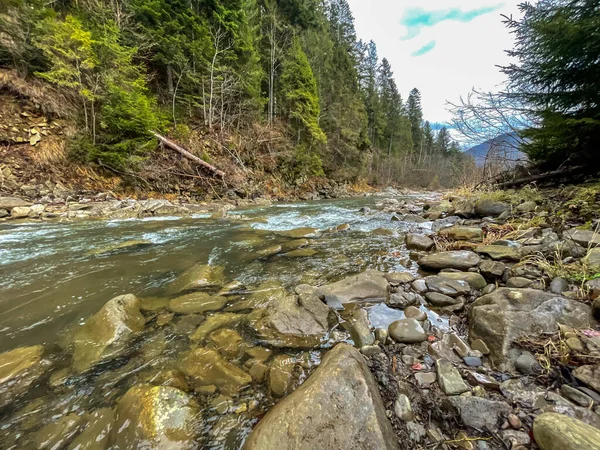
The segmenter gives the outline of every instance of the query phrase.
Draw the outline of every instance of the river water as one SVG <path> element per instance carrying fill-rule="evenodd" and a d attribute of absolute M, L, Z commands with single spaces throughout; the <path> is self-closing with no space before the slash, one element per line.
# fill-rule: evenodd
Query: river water
<path fill-rule="evenodd" d="M 71 222 L 0 223 L 0 352 L 28 345 L 43 344 L 52 353 L 56 370 L 68 371 L 70 333 L 115 296 L 132 293 L 141 298 L 160 298 L 165 296 L 165 287 L 189 267 L 200 263 L 223 267 L 227 283 L 236 279 L 250 290 L 268 280 L 276 280 L 289 290 L 300 284 L 321 285 L 367 269 L 416 272 L 417 267 L 404 246 L 403 234 L 409 230 L 430 227 L 430 223 L 417 224 L 390 220 L 392 214 L 377 210 L 374 205 L 387 197 L 368 197 L 272 205 L 232 211 L 228 220 L 216 220 L 201 216 Z M 69 378 L 69 382 L 40 386 L 7 410 L 0 411 L 0 448 L 35 448 L 36 430 L 66 414 L 81 414 L 112 405 L 117 398 L 150 370 L 156 372 L 177 358 L 177 353 L 190 347 L 184 336 L 191 331 L 182 326 L 146 332 L 138 350 L 134 355 L 84 377 Z M 202 446 L 208 448 L 237 448 L 260 414 L 220 414 L 207 412 L 203 423 Z M 266 258 L 257 258 L 258 250 L 291 241 L 278 232 L 310 226 L 322 231 L 309 239 L 312 256 L 291 258 L 281 254 Z M 257 388 L 235 400 L 247 405 L 258 403 L 257 411 L 266 411 L 274 401 L 264 389 Z M 372 322 L 385 322 L 386 307 L 381 304 L 372 314 Z M 208 411 L 214 396 L 196 393 L 199 403 Z M 320 358 L 320 352 L 307 352 L 307 373 Z M 395 198 L 414 202 L 428 200 L 425 194 Z M 347 231 L 332 233 L 327 230 L 343 224 L 351 226 Z M 368 215 L 358 211 L 363 207 L 373 208 Z M 64 442 L 56 448 L 69 448 Z"/>

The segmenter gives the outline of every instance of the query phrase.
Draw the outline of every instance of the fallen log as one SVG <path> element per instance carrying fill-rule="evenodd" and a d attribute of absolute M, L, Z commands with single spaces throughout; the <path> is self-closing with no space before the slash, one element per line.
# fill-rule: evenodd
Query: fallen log
<path fill-rule="evenodd" d="M 222 178 L 225 176 L 225 173 L 217 168 L 198 157 L 193 154 L 177 144 L 163 136 L 155 132 L 151 132 L 163 145 L 172 149 L 181 154 L 181 155 L 211 171 L 215 175 Z"/>
<path fill-rule="evenodd" d="M 536 181 L 546 180 L 576 173 L 580 171 L 586 167 L 582 166 L 576 166 L 566 170 L 564 169 L 553 171 L 527 177 L 495 184 L 495 187 L 500 188 L 506 188 L 518 186 Z"/>

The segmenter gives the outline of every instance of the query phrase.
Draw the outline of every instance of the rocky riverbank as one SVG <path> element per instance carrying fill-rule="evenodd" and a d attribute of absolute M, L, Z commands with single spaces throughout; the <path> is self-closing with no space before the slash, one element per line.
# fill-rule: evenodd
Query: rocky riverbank
<path fill-rule="evenodd" d="M 593 229 L 582 227 L 553 228 L 542 204 L 532 201 L 512 204 L 488 197 L 476 200 L 458 197 L 431 202 L 389 198 L 355 213 L 365 215 L 383 211 L 391 220 L 410 224 L 403 243 L 421 270 L 386 272 L 371 269 L 320 285 L 296 285 L 290 290 L 274 280 L 255 285 L 242 283 L 216 265 L 197 264 L 166 283 L 161 297 L 126 294 L 109 300 L 97 313 L 65 330 L 63 342 L 17 348 L 0 355 L 0 413 L 11 437 L 0 442 L 6 448 L 100 449 L 129 448 L 270 448 L 352 448 L 361 449 L 402 448 L 523 449 L 562 450 L 600 448 L 600 284 L 599 238 Z M 303 228 L 277 232 L 277 241 L 266 247 L 262 230 L 245 229 L 242 239 L 259 243 L 252 257 L 259 262 L 277 258 L 312 258 L 313 240 L 348 232 L 348 224 L 325 230 Z M 74 398 L 80 399 L 76 410 L 69 409 Z M 48 410 L 60 411 L 49 421 Z M 223 213 L 218 220 L 231 220 Z"/>

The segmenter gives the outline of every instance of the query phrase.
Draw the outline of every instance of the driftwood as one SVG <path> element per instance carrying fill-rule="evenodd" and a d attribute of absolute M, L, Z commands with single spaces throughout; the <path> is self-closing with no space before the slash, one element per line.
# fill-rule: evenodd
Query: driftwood
<path fill-rule="evenodd" d="M 553 171 L 518 179 L 495 184 L 495 187 L 500 188 L 506 188 L 518 186 L 536 181 L 546 180 L 572 174 L 577 173 L 581 171 L 586 168 L 583 166 L 576 166 L 571 168 L 558 170 Z"/>
<path fill-rule="evenodd" d="M 225 177 L 225 173 L 217 168 L 198 157 L 194 155 L 182 147 L 176 144 L 172 141 L 161 135 L 155 132 L 151 132 L 163 145 L 168 147 L 176 151 L 188 159 L 198 164 L 211 171 L 215 175 L 221 178 Z"/>

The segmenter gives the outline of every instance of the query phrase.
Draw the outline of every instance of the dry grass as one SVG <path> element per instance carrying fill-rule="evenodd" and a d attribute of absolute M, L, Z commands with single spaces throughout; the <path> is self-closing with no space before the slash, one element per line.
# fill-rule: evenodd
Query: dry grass
<path fill-rule="evenodd" d="M 50 169 L 64 167 L 68 162 L 68 152 L 64 138 L 57 136 L 48 136 L 41 140 L 36 146 L 31 148 L 29 152 L 32 162 L 38 169 Z"/>

